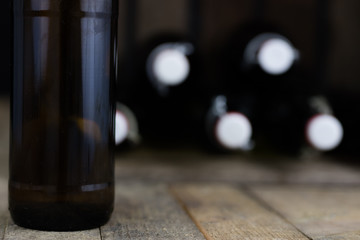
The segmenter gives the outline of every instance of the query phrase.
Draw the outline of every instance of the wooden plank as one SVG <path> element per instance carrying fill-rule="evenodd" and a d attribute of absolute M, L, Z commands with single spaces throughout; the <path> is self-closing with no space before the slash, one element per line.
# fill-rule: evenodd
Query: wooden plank
<path fill-rule="evenodd" d="M 7 187 L 7 182 L 5 179 L 1 178 L 0 179 L 0 239 L 3 239 L 6 227 L 7 227 L 7 221 L 9 216 L 8 209 L 7 210 L 8 203 L 7 198 L 8 200 Z"/>
<path fill-rule="evenodd" d="M 6 211 L 2 210 L 1 209 L 0 216 L 0 239 L 4 239 L 4 235 L 7 227 L 7 223 L 9 218 L 9 214 L 7 210 Z"/>
<path fill-rule="evenodd" d="M 159 181 L 171 183 L 175 182 L 203 182 L 205 181 L 210 182 L 251 183 L 293 183 L 360 184 L 360 170 L 351 166 L 346 165 L 324 156 L 308 156 L 304 159 L 273 157 L 238 154 L 220 155 L 211 155 L 195 147 L 184 148 L 162 149 L 143 146 L 134 151 L 119 153 L 116 158 L 116 169 L 118 181 L 137 179 L 145 181 Z"/>
<path fill-rule="evenodd" d="M 351 233 L 347 233 L 335 235 L 323 237 L 314 239 L 315 240 L 359 240 L 360 238 L 360 232 L 349 232 Z"/>
<path fill-rule="evenodd" d="M 8 183 L 7 179 L 0 177 L 0 213 L 7 211 L 8 203 L 8 188 L 7 190 L 8 184 L 6 183 Z"/>
<path fill-rule="evenodd" d="M 293 224 L 308 236 L 312 238 L 325 238 L 331 235 L 360 231 L 360 187 L 342 186 L 342 187 L 308 186 L 295 186 L 290 185 L 286 186 L 277 186 L 255 187 L 251 188 L 254 194 Z"/>
<path fill-rule="evenodd" d="M 120 181 L 134 179 L 134 175 L 138 179 L 146 181 L 159 181 L 172 183 L 182 181 L 211 181 L 234 182 L 270 182 L 282 180 L 281 176 L 268 164 L 262 164 L 258 162 L 247 159 L 242 155 L 235 154 L 233 155 L 211 155 L 195 147 L 189 148 L 174 148 L 169 150 L 153 148 L 145 146 L 140 148 L 133 152 L 122 154 L 118 154 L 116 160 L 116 165 L 117 179 Z"/>
<path fill-rule="evenodd" d="M 174 198 L 169 194 L 168 187 L 163 184 L 150 184 L 130 182 L 123 182 L 116 185 L 116 200 L 115 209 L 110 222 L 101 228 L 102 240 L 123 239 L 195 239 L 204 239 L 204 237 Z"/>
<path fill-rule="evenodd" d="M 52 232 L 32 230 L 23 228 L 16 225 L 9 218 L 9 224 L 8 224 L 4 238 L 4 240 L 30 240 L 34 239 L 39 240 L 47 240 L 51 239 L 58 240 L 92 240 L 101 239 L 100 233 L 99 229 L 88 230 L 86 231 L 63 232 Z"/>
<path fill-rule="evenodd" d="M 8 179 L 8 170 L 9 142 L 9 133 L 10 111 L 10 103 L 8 98 L 0 97 L 0 178 Z"/>
<path fill-rule="evenodd" d="M 179 200 L 203 233 L 209 239 L 222 239 L 226 240 L 237 239 L 246 239 L 269 240 L 273 239 L 280 240 L 280 239 L 287 240 L 295 239 L 299 240 L 308 238 L 306 237 L 287 222 L 272 212 L 266 209 L 243 192 L 237 189 L 227 185 L 203 184 L 187 184 L 185 185 L 176 185 L 172 187 L 172 191 Z"/>

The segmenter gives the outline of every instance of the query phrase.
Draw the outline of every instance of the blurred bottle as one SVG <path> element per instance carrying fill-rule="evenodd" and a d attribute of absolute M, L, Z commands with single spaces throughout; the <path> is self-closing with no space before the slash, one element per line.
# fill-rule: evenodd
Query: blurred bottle
<path fill-rule="evenodd" d="M 133 82 L 131 89 L 124 89 L 118 88 L 125 93 L 119 92 L 119 101 L 123 102 L 133 109 L 138 119 L 140 133 L 144 139 L 150 138 L 159 140 L 164 139 L 175 140 L 179 138 L 183 138 L 186 134 L 188 121 L 186 113 L 186 105 L 192 102 L 197 95 L 196 91 L 197 85 L 196 75 L 197 71 L 195 56 L 196 46 L 187 38 L 170 33 L 159 35 L 149 40 L 140 47 L 138 52 L 139 60 L 137 66 L 137 74 Z"/>
<path fill-rule="evenodd" d="M 132 110 L 124 104 L 117 102 L 116 106 L 115 121 L 115 144 L 117 149 L 126 149 L 133 148 L 139 145 L 141 140 L 141 137 L 139 133 L 139 129 L 137 119 L 135 115 Z"/>
<path fill-rule="evenodd" d="M 195 52 L 195 47 L 193 43 L 186 38 L 169 34 L 168 35 L 160 36 L 149 41 L 144 47 L 144 57 L 143 61 L 145 70 L 146 78 L 150 83 L 151 85 L 161 97 L 171 97 L 170 95 L 177 91 L 185 91 L 182 93 L 186 93 L 186 87 L 191 84 L 191 78 L 195 69 L 193 59 Z"/>
<path fill-rule="evenodd" d="M 248 24 L 241 28 L 230 38 L 229 42 L 223 51 L 223 61 L 222 71 L 225 77 L 223 88 L 231 92 L 235 92 L 239 89 L 247 88 L 249 90 L 258 92 L 271 90 L 276 91 L 286 88 L 293 83 L 288 82 L 288 76 L 293 72 L 300 57 L 299 51 L 295 48 L 290 40 L 283 34 L 274 27 L 256 23 Z"/>
<path fill-rule="evenodd" d="M 270 145 L 284 153 L 297 154 L 301 154 L 305 152 L 321 152 L 330 151 L 336 148 L 341 142 L 343 138 L 343 128 L 341 122 L 335 117 L 329 104 L 324 96 L 309 96 L 283 95 L 273 100 L 270 104 L 264 104 L 264 109 L 267 109 L 261 118 L 265 120 L 262 125 L 261 129 Z"/>
<path fill-rule="evenodd" d="M 127 101 L 139 101 L 140 96 L 148 98 L 151 101 L 167 98 L 168 99 L 174 98 L 174 95 L 180 95 L 189 90 L 195 72 L 196 68 L 194 59 L 196 47 L 188 38 L 169 33 L 163 33 L 151 38 L 137 47 L 136 54 L 135 74 L 132 74 L 133 78 L 125 87 L 121 81 L 118 82 L 118 98 L 122 103 L 124 99 Z"/>
<path fill-rule="evenodd" d="M 254 146 L 253 131 L 254 105 L 254 99 L 251 97 L 238 96 L 235 98 L 230 98 L 224 95 L 219 95 L 214 97 L 204 119 L 205 125 L 204 123 L 206 135 L 211 146 L 217 150 L 226 152 L 237 151 L 247 151 L 252 150 Z"/>

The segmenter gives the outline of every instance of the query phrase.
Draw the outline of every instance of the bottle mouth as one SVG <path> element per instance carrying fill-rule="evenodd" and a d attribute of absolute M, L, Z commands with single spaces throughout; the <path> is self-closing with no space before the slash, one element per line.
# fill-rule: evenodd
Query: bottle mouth
<path fill-rule="evenodd" d="M 294 48 L 290 43 L 290 42 L 284 39 L 278 38 L 272 38 L 263 42 L 260 47 L 258 51 L 257 58 L 258 63 L 263 70 L 267 73 L 273 75 L 280 75 L 286 73 L 292 66 L 297 57 L 297 52 Z"/>
<path fill-rule="evenodd" d="M 251 139 L 252 133 L 252 127 L 250 122 L 248 118 L 244 115 L 240 113 L 236 112 L 229 112 L 221 116 L 220 116 L 215 126 L 215 133 L 216 139 L 220 145 L 227 149 L 234 150 L 240 149 L 241 150 L 246 150 L 248 147 Z"/>
<path fill-rule="evenodd" d="M 179 47 L 175 47 L 169 44 L 170 46 L 162 45 L 155 49 L 153 51 L 150 55 L 147 62 L 148 66 L 148 70 L 150 70 L 153 77 L 158 83 L 168 86 L 175 86 L 180 84 L 184 82 L 188 78 L 190 71 L 190 63 L 188 58 L 183 50 Z"/>
<path fill-rule="evenodd" d="M 335 149 L 341 142 L 343 138 L 343 128 L 341 122 L 335 117 L 331 115 L 327 114 L 318 114 L 309 119 L 306 128 L 306 136 L 308 141 L 310 145 L 317 149 L 321 151 L 329 151 Z"/>
<path fill-rule="evenodd" d="M 123 142 L 124 142 L 127 137 L 129 133 L 129 123 L 125 114 L 119 110 L 116 110 L 115 117 L 115 145 L 119 145 Z"/>

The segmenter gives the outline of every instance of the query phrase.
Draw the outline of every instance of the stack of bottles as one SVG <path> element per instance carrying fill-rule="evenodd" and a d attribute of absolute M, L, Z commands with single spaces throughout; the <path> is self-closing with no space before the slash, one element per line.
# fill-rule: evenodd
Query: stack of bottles
<path fill-rule="evenodd" d="M 215 88 L 206 86 L 203 73 L 208 69 L 200 62 L 196 45 L 189 38 L 169 35 L 156 38 L 139 51 L 139 62 L 132 87 L 122 90 L 120 78 L 118 96 L 119 106 L 127 105 L 126 109 L 118 107 L 116 125 L 117 145 L 138 145 L 141 135 L 144 139 L 169 141 L 178 138 L 192 140 L 196 139 L 212 150 L 228 152 L 235 151 L 250 151 L 265 146 L 287 153 L 300 153 L 305 149 L 313 149 L 320 152 L 333 150 L 341 143 L 343 136 L 342 124 L 336 117 L 326 97 L 312 73 L 307 73 L 300 68 L 301 53 L 287 36 L 274 28 L 259 24 L 249 24 L 245 27 L 238 29 L 217 55 L 218 65 Z"/>

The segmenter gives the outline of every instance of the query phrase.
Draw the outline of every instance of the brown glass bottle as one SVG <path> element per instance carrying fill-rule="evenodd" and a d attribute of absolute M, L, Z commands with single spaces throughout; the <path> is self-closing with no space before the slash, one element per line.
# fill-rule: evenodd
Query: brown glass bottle
<path fill-rule="evenodd" d="M 113 158 L 115 98 L 114 94 L 116 51 L 117 39 L 116 34 L 118 5 L 117 0 L 13 0 L 14 20 L 14 55 L 10 142 L 9 209 L 14 222 L 21 226 L 36 229 L 65 231 L 87 229 L 97 227 L 107 222 L 113 209 L 114 193 L 114 163 Z"/>

